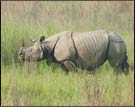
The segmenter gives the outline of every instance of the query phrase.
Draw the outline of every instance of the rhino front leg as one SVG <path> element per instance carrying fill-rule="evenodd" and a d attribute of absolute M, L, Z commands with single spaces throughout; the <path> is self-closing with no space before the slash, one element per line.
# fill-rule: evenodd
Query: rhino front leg
<path fill-rule="evenodd" d="M 64 72 L 67 73 L 70 71 L 77 71 L 77 69 L 75 65 L 72 61 L 64 61 L 63 63 L 62 61 L 61 67 Z"/>

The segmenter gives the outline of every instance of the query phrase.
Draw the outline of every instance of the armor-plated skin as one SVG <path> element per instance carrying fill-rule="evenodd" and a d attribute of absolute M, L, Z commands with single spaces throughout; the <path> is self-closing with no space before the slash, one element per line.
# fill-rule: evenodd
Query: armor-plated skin
<path fill-rule="evenodd" d="M 120 68 L 123 72 L 125 68 L 128 71 L 129 66 L 127 62 L 127 52 L 125 44 L 121 37 L 114 33 L 107 32 L 103 30 L 96 30 L 98 31 L 88 32 L 69 32 L 71 31 L 63 32 L 59 33 L 53 36 L 48 38 L 42 37 L 37 41 L 33 47 L 30 47 L 30 49 L 25 47 L 20 49 L 19 54 L 22 58 L 22 59 L 27 61 L 27 59 L 25 58 L 32 57 L 28 59 L 33 59 L 32 61 L 36 61 L 35 59 L 39 59 L 43 60 L 44 59 L 49 63 L 53 62 L 57 62 L 61 64 L 61 68 L 65 71 L 76 71 L 78 67 L 79 68 L 89 70 L 93 70 L 99 67 L 108 59 L 111 65 L 115 68 Z M 37 51 L 35 50 L 32 54 L 29 50 L 33 48 L 33 51 L 35 47 L 39 50 Z M 35 58 L 32 56 L 34 52 L 36 53 Z"/>
<path fill-rule="evenodd" d="M 82 68 L 87 68 L 87 70 L 91 70 L 96 68 L 103 64 L 107 57 L 107 50 L 109 39 L 107 33 L 104 31 L 99 31 L 95 32 L 88 32 L 80 33 L 76 32 L 73 34 L 73 38 L 77 51 L 78 54 L 77 61 L 76 61 L 78 65 Z"/>

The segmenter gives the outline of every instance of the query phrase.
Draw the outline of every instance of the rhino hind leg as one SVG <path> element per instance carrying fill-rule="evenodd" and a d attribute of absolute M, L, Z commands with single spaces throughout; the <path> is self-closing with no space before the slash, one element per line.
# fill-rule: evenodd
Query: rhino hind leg
<path fill-rule="evenodd" d="M 122 74 L 120 73 L 124 72 L 126 76 L 127 75 L 129 74 L 129 64 L 127 62 L 123 62 L 122 64 L 114 66 L 114 73 L 117 74 Z"/>
<path fill-rule="evenodd" d="M 128 57 L 126 55 L 125 58 L 121 66 L 122 66 L 122 71 L 127 75 L 129 72 L 129 65 L 127 61 Z"/>
<path fill-rule="evenodd" d="M 62 61 L 61 67 L 64 72 L 67 73 L 70 71 L 77 71 L 77 69 L 75 65 L 72 61 L 64 61 L 63 63 Z"/>
<path fill-rule="evenodd" d="M 122 67 L 119 65 L 117 65 L 113 67 L 114 69 L 114 74 L 116 74 L 117 75 L 122 73 Z"/>
<path fill-rule="evenodd" d="M 108 60 L 111 65 L 114 69 L 114 73 L 115 71 L 117 75 L 118 74 L 122 72 L 125 72 L 123 73 L 128 74 L 129 70 L 129 64 L 127 62 L 127 58 L 128 60 L 126 53 L 127 55 L 127 52 L 125 44 L 123 40 L 118 35 L 114 34 L 113 33 L 110 37 L 110 41 L 108 51 Z"/>

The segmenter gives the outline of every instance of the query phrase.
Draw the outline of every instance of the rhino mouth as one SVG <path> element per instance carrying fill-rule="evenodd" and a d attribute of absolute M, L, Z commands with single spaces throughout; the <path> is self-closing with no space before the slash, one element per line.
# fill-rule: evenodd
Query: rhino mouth
<path fill-rule="evenodd" d="M 21 61 L 26 62 L 36 62 L 40 60 L 35 59 L 32 57 L 31 56 L 19 55 Z"/>
<path fill-rule="evenodd" d="M 24 62 L 25 61 L 30 61 L 28 60 L 29 58 L 24 55 L 26 54 L 19 53 L 19 59 Z"/>
<path fill-rule="evenodd" d="M 29 48 L 24 47 L 26 48 L 21 48 L 23 49 L 19 51 L 18 55 L 20 60 L 24 62 L 25 61 L 30 62 L 30 58 L 31 59 L 29 55 L 28 56 L 29 53 L 25 50 Z"/>
<path fill-rule="evenodd" d="M 29 59 L 31 58 L 20 57 L 20 60 L 24 62 L 29 62 L 34 61 Z"/>

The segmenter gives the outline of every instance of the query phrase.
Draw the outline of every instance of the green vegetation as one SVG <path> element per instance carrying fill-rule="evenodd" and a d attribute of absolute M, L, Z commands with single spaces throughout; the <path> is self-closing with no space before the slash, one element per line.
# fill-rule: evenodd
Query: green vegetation
<path fill-rule="evenodd" d="M 2 105 L 39 105 L 37 106 L 46 105 L 73 105 L 120 105 L 133 106 L 134 100 L 134 47 L 133 16 L 134 1 L 114 2 L 110 1 L 104 2 L 88 1 L 82 2 L 84 1 L 63 1 L 65 2 L 59 1 L 55 2 L 47 1 L 23 1 L 19 2 L 15 1 L 10 1 L 6 2 L 2 1 L 1 8 L 1 47 L 1 95 Z M 18 53 L 19 45 L 23 39 L 28 46 L 33 44 L 29 41 L 34 38 L 38 38 L 43 35 L 47 37 L 51 36 L 62 31 L 89 31 L 96 30 L 99 29 L 104 29 L 108 31 L 116 32 L 121 35 L 125 42 L 127 47 L 128 55 L 128 61 L 131 66 L 130 74 L 126 76 L 123 74 L 117 76 L 113 74 L 113 69 L 107 61 L 103 66 L 96 70 L 97 73 L 91 74 L 87 71 L 81 71 L 81 70 L 77 73 L 70 72 L 68 75 L 64 75 L 61 71 L 60 67 L 54 64 L 50 66 L 47 66 L 45 61 L 40 62 L 36 63 L 26 64 L 21 64 L 18 58 Z"/>

